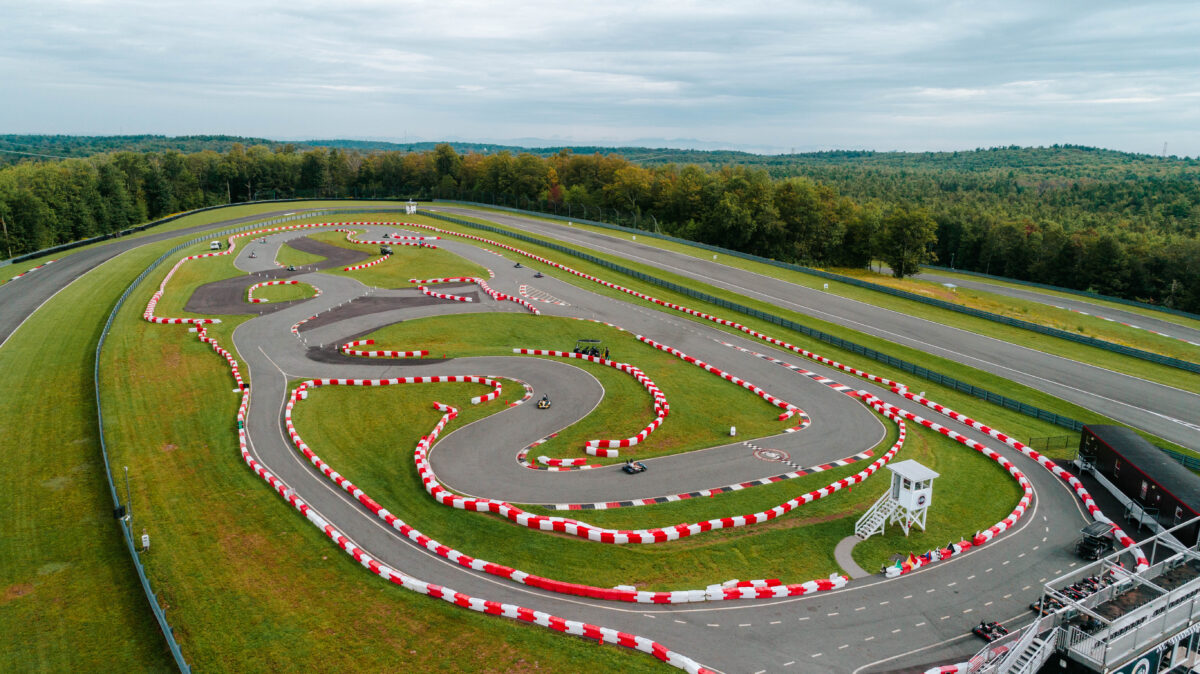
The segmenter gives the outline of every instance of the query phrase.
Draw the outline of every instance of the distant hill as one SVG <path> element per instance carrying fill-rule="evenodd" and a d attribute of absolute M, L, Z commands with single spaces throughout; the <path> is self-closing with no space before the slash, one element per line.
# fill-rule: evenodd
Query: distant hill
<path fill-rule="evenodd" d="M 260 138 L 221 135 L 169 136 L 152 135 L 102 136 L 40 135 L 0 135 L 0 165 L 12 164 L 24 159 L 75 157 L 85 157 L 103 153 L 123 151 L 142 152 L 158 152 L 173 150 L 188 153 L 210 150 L 224 153 L 238 142 L 247 146 L 254 145 L 281 146 L 287 143 Z"/>

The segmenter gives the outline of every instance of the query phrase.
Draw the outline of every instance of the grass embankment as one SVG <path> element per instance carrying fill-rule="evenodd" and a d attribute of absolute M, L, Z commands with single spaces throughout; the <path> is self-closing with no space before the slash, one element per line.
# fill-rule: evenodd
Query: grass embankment
<path fill-rule="evenodd" d="M 1128 326 L 1030 300 L 962 287 L 950 289 L 937 282 L 923 280 L 918 277 L 908 277 L 901 279 L 863 269 L 836 268 L 828 271 L 963 306 L 1103 340 L 1171 357 L 1192 361 L 1200 360 L 1200 348 L 1174 338 L 1164 337 L 1153 332 Z"/>
<path fill-rule="evenodd" d="M 259 288 L 254 291 L 254 299 L 260 298 L 272 303 L 277 303 L 310 298 L 316 295 L 314 287 L 305 283 L 292 284 L 272 285 Z"/>
<path fill-rule="evenodd" d="M 322 272 L 354 278 L 367 285 L 380 288 L 412 288 L 409 278 L 417 279 L 462 276 L 488 277 L 486 268 L 465 259 L 443 248 L 434 248 L 393 245 L 391 257 L 379 264 L 362 270 L 344 271 L 339 267 L 328 269 Z M 369 254 L 374 258 L 378 256 L 378 245 L 352 244 L 343 232 L 323 231 L 308 235 L 314 240 Z M 283 264 L 308 264 L 316 260 L 296 262 L 290 260 L 316 257 L 297 250 L 284 244 L 277 260 Z M 395 222 L 396 214 L 375 216 L 355 216 L 357 220 L 368 221 Z M 283 252 L 286 248 L 289 252 L 285 261 Z M 356 238 L 366 238 L 362 233 Z"/>
<path fill-rule="evenodd" d="M 291 266 L 299 267 L 320 262 L 326 258 L 323 256 L 302 251 L 292 247 L 286 243 L 280 245 L 276 257 L 276 262 L 286 267 Z"/>
<path fill-rule="evenodd" d="M 1072 300 L 1132 313 L 1173 323 L 1200 331 L 1200 320 L 1150 308 L 1105 300 L 1078 294 L 969 274 L 938 269 L 929 271 L 929 273 L 956 279 L 1016 289 L 1047 296 L 1047 301 L 1056 298 Z"/>
<path fill-rule="evenodd" d="M 404 350 L 428 348 L 434 355 L 465 356 L 513 356 L 513 347 L 571 350 L 578 338 L 603 338 L 613 360 L 630 363 L 642 369 L 661 389 L 672 409 L 665 422 L 640 445 L 621 449 L 621 459 L 592 458 L 589 462 L 610 463 L 630 457 L 645 458 L 728 444 L 728 427 L 736 425 L 745 437 L 770 436 L 796 424 L 797 420 L 778 421 L 780 410 L 749 391 L 639 341 L 629 334 L 601 324 L 566 318 L 526 314 L 500 313 L 428 317 L 390 325 L 367 336 L 377 343 L 370 348 Z M 606 389 L 604 399 L 593 413 L 560 432 L 558 436 L 537 447 L 535 454 L 571 458 L 583 456 L 582 445 L 592 439 L 622 439 L 636 434 L 655 417 L 650 394 L 631 376 L 613 368 L 581 360 L 544 357 L 579 367 L 594 375 Z M 803 399 L 792 402 L 803 408 Z"/>
<path fill-rule="evenodd" d="M 279 499 L 239 458 L 233 423 L 237 403 L 227 365 L 184 327 L 146 324 L 139 316 L 165 267 L 136 291 L 118 318 L 103 357 L 104 401 L 114 465 L 129 465 L 137 531 L 145 526 L 154 542 L 146 567 L 191 665 L 211 671 L 262 671 L 328 668 L 330 662 L 353 662 L 363 670 L 520 671 L 534 669 L 557 671 L 656 671 L 660 665 L 648 656 L 595 645 L 506 620 L 486 617 L 408 592 L 370 575 Z M 228 272 L 229 258 L 215 258 L 186 264 L 172 281 L 159 313 L 168 316 L 169 302 L 182 302 L 190 285 L 213 280 Z M 233 321 L 209 328 L 228 347 Z M 112 631 L 98 628 L 94 633 L 116 646 Z M 119 293 L 125 283 L 116 278 L 107 284 Z"/>
<path fill-rule="evenodd" d="M 936 307 L 839 282 L 730 255 L 719 255 L 715 261 L 725 265 L 761 274 L 813 289 L 823 289 L 828 282 L 828 292 L 847 298 L 1021 345 L 1030 348 L 1190 391 L 1200 393 L 1200 375 L 1139 359 Z M 1083 334 L 1174 357 L 1195 361 L 1200 354 L 1200 349 L 1172 339 L 1095 319 L 1082 321 L 1088 317 L 1048 307 L 1045 311 L 1066 314 L 1051 325 Z M 713 252 L 687 245 L 645 236 L 637 240 L 641 244 L 675 252 L 699 259 L 713 260 Z M 1023 313 L 1023 308 L 1015 302 L 1007 311 L 997 311 L 995 306 L 986 310 L 1039 323 L 1042 313 Z M 573 223 L 570 228 L 584 230 L 615 238 L 626 238 L 634 235 L 595 226 Z M 602 250 L 592 249 L 586 252 L 617 261 L 621 258 L 607 255 Z M 661 278 L 675 275 L 653 267 L 652 273 Z M 561 221 L 532 217 L 549 224 L 565 226 Z M 697 281 L 677 276 L 684 284 L 695 286 Z M 998 298 L 997 303 L 1007 303 L 1010 298 Z M 622 261 L 625 266 L 639 266 Z M 870 280 L 878 282 L 875 274 Z"/>
<path fill-rule="evenodd" d="M 132 278 L 162 251 L 136 250 L 108 262 L 60 292 L 18 329 L 0 352 L 0 369 L 8 383 L 0 397 L 0 452 L 6 459 L 6 486 L 0 493 L 0 589 L 0 630 L 9 646 L 0 650 L 0 671 L 166 671 L 174 667 L 141 588 L 114 518 L 97 436 L 92 365 L 96 342 L 110 308 Z"/>
<path fill-rule="evenodd" d="M 648 590 L 696 589 L 732 578 L 780 578 L 788 582 L 800 582 L 840 571 L 832 556 L 836 542 L 853 532 L 854 522 L 888 485 L 886 471 L 851 491 L 842 491 L 769 523 L 706 533 L 670 543 L 651 545 L 608 545 L 523 528 L 497 516 L 468 512 L 440 505 L 425 493 L 410 451 L 441 415 L 430 407 L 431 399 L 458 406 L 463 413 L 447 431 L 487 414 L 486 405 L 471 407 L 466 400 L 482 387 L 452 389 L 449 385 L 405 385 L 389 387 L 321 387 L 294 412 L 297 428 L 316 453 L 396 515 L 446 545 L 492 561 L 558 579 L 601 586 L 629 584 Z M 943 473 L 937 484 L 938 509 L 930 513 L 929 533 L 905 540 L 901 535 L 880 536 L 863 545 L 859 556 L 867 568 L 875 568 L 894 552 L 919 552 L 971 534 L 1005 517 L 1021 494 L 1013 481 L 994 462 L 950 440 L 928 431 L 910 432 L 908 444 L 897 458 L 915 458 Z M 861 464 L 705 499 L 603 511 L 562 512 L 529 506 L 532 512 L 576 517 L 600 526 L 637 529 L 761 511 L 863 469 Z M 990 498 L 982 504 L 978 496 L 980 483 L 989 485 Z M 355 417 L 355 424 L 329 424 L 322 419 Z M 410 422 L 397 428 L 394 422 L 398 410 Z M 880 451 L 895 441 L 894 425 Z"/>
<path fill-rule="evenodd" d="M 606 280 L 694 309 L 737 321 L 751 328 L 871 373 L 908 384 L 914 390 L 924 390 L 928 397 L 1019 438 L 1060 436 L 1070 433 L 1066 429 L 1002 407 L 859 355 L 768 322 L 637 280 L 573 256 L 505 236 L 429 218 L 412 218 L 445 229 L 490 238 L 542 256 Z M 773 314 L 843 338 L 975 385 L 1085 423 L 1120 424 L 1114 420 L 1048 394 L 990 373 L 803 314 L 717 288 L 658 269 L 590 249 L 588 253 L 632 269 L 755 309 Z M 597 293 L 629 300 L 631 296 L 522 257 L 522 261 L 562 280 Z M 1142 431 L 1137 431 L 1158 445 L 1196 456 L 1200 454 Z M 744 333 L 692 316 L 694 321 L 744 337 Z M 785 359 L 803 366 L 810 361 L 797 354 L 783 351 Z M 642 306 L 686 317 L 683 313 L 642 301 Z M 840 379 L 848 385 L 857 385 L 858 377 L 841 373 Z M 759 352 L 773 352 L 770 344 L 760 343 Z M 465 218 L 493 226 L 498 224 L 475 218 Z M 928 417 L 938 417 L 932 410 L 923 410 Z M 516 253 L 505 253 L 516 260 Z"/>

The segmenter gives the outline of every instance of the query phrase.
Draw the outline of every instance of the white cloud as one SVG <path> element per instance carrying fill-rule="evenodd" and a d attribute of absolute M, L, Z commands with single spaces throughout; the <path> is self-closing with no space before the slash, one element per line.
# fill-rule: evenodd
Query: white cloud
<path fill-rule="evenodd" d="M 314 0 L 184 2 L 41 0 L 5 6 L 6 40 L 0 44 L 0 76 L 7 97 L 22 103 L 0 107 L 0 127 L 8 132 L 102 133 L 124 132 L 218 132 L 297 137 L 422 135 L 427 138 L 558 137 L 584 143 L 604 138 L 617 142 L 641 137 L 686 138 L 757 147 L 868 147 L 917 150 L 1066 141 L 1143 151 L 1147 136 L 1170 138 L 1174 152 L 1200 154 L 1195 82 L 1200 80 L 1200 10 L 1187 2 L 1120 5 L 1016 1 L 993 6 L 970 3 L 760 2 L 606 3 L 362 0 L 331 4 Z"/>

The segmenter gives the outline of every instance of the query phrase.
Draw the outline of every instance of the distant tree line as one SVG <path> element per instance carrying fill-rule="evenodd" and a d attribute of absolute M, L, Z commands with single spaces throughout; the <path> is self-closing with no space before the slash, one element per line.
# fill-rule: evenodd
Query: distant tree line
<path fill-rule="evenodd" d="M 1023 166 L 1002 171 L 989 164 L 975 171 L 950 168 L 914 170 L 909 164 L 859 167 L 847 153 L 778 174 L 777 167 L 736 164 L 714 167 L 683 164 L 638 165 L 617 154 L 576 154 L 565 148 L 554 154 L 458 152 L 448 144 L 417 152 L 233 144 L 226 152 L 116 152 L 60 161 L 26 161 L 0 170 L 0 215 L 8 231 L 5 243 L 12 255 L 118 230 L 162 215 L 208 205 L 272 198 L 460 198 L 619 223 L 777 259 L 819 266 L 864 267 L 881 258 L 899 275 L 913 274 L 923 261 L 1155 302 L 1200 312 L 1200 181 L 1186 162 L 1176 175 L 1145 159 L 1121 173 L 1112 157 L 1082 167 L 1067 160 L 1037 162 L 1022 149 Z"/>

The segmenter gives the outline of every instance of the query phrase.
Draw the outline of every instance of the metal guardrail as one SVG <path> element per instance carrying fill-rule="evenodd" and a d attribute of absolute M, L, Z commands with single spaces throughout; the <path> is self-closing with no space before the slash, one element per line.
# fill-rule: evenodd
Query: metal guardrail
<path fill-rule="evenodd" d="M 1086 291 L 1000 276 L 980 272 L 934 265 L 922 265 L 922 267 L 930 270 L 968 275 L 1037 288 L 1076 295 L 1171 314 L 1196 320 L 1200 320 L 1200 314 L 1193 313 L 1159 305 Z"/>
<path fill-rule="evenodd" d="M 577 222 L 656 238 L 733 256 L 815 276 L 824 279 L 842 283 L 990 321 L 1059 338 L 1191 372 L 1200 373 L 1200 364 L 1123 345 L 981 310 L 887 286 L 833 273 L 702 243 L 649 231 L 587 220 L 566 218 L 540 213 L 536 215 L 571 222 Z M 518 209 L 503 207 L 502 211 L 523 212 Z M 469 204 L 474 202 L 453 202 Z"/>

